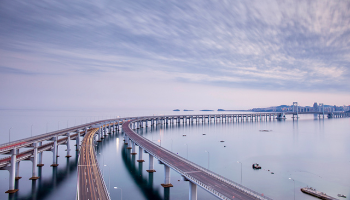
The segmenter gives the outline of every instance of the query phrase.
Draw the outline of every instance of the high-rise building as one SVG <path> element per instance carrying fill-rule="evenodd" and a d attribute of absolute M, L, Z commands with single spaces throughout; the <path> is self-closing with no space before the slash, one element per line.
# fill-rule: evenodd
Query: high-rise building
<path fill-rule="evenodd" d="M 318 105 L 316 101 L 313 105 L 313 109 L 314 111 L 318 111 Z"/>

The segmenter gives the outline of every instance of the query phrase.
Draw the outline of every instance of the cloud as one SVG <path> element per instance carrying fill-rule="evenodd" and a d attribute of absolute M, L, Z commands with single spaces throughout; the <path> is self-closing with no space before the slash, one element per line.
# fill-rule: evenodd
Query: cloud
<path fill-rule="evenodd" d="M 205 86 L 209 84 L 227 88 L 237 88 L 306 91 L 329 91 L 350 92 L 350 14 L 348 10 L 350 3 L 346 1 L 228 1 L 153 1 L 149 2 L 139 1 L 47 1 L 40 2 L 7 1 L 1 3 L 0 14 L 0 39 L 1 49 L 0 62 L 1 68 L 0 73 L 35 73 L 39 71 L 47 74 L 90 73 L 103 73 L 129 71 L 142 74 L 146 71 L 161 72 L 180 82 L 191 82 Z"/>

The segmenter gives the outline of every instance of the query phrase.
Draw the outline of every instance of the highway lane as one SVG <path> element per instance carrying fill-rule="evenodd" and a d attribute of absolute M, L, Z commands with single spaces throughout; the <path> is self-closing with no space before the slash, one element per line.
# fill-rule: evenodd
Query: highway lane
<path fill-rule="evenodd" d="M 77 199 L 86 200 L 105 200 L 110 199 L 102 176 L 100 172 L 94 149 L 94 136 L 98 130 L 98 127 L 90 130 L 84 138 L 82 142 L 79 158 L 78 171 L 78 186 Z"/>
<path fill-rule="evenodd" d="M 132 131 L 129 127 L 130 121 L 123 124 L 123 130 L 133 141 L 157 158 L 161 158 L 163 162 L 168 163 L 171 168 L 183 175 L 189 175 L 200 182 L 204 184 L 203 188 L 209 188 L 214 190 L 225 196 L 230 199 L 241 200 L 256 200 L 257 198 L 252 195 L 246 193 L 230 184 L 227 183 L 219 179 L 201 168 L 192 165 L 185 161 L 185 159 L 173 153 L 168 151 L 157 145 L 151 142 L 139 135 Z"/>

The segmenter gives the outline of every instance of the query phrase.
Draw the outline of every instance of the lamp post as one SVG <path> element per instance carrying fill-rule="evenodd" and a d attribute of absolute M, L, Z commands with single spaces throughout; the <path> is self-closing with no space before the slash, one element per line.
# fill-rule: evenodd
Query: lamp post
<path fill-rule="evenodd" d="M 110 167 L 108 165 L 109 171 L 109 194 L 110 192 Z M 108 166 L 106 165 L 105 165 L 103 166 Z"/>
<path fill-rule="evenodd" d="M 238 161 L 236 162 L 241 164 L 241 186 L 242 184 L 242 162 Z"/>
<path fill-rule="evenodd" d="M 295 180 L 291 178 L 288 178 L 293 181 L 294 185 L 294 200 L 295 200 Z"/>
<path fill-rule="evenodd" d="M 32 136 L 32 131 L 33 123 L 31 126 L 31 138 Z"/>
<path fill-rule="evenodd" d="M 48 131 L 48 121 L 46 124 L 46 134 Z"/>
<path fill-rule="evenodd" d="M 187 145 L 187 160 L 188 158 L 188 144 L 184 144 Z"/>
<path fill-rule="evenodd" d="M 114 187 L 114 189 L 120 189 L 121 191 L 121 200 L 122 200 L 122 189 L 117 187 Z"/>
<path fill-rule="evenodd" d="M 10 132 L 12 128 L 12 126 L 9 130 L 9 144 L 10 142 Z"/>
<path fill-rule="evenodd" d="M 171 139 L 171 151 L 173 151 L 173 139 Z"/>
<path fill-rule="evenodd" d="M 209 160 L 210 162 L 209 157 L 210 159 L 209 155 L 209 151 L 206 150 L 204 151 L 208 153 L 208 170 L 209 168 Z"/>

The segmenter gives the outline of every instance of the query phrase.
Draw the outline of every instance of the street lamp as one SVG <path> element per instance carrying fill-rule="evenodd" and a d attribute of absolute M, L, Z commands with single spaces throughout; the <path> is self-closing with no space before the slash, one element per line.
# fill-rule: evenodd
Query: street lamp
<path fill-rule="evenodd" d="M 31 126 L 31 138 L 32 136 L 32 131 L 33 123 Z"/>
<path fill-rule="evenodd" d="M 293 181 L 294 185 L 294 200 L 295 200 L 295 180 L 291 178 L 288 178 Z"/>
<path fill-rule="evenodd" d="M 188 144 L 184 144 L 187 145 L 187 160 L 188 158 Z"/>
<path fill-rule="evenodd" d="M 10 131 L 12 128 L 12 126 L 9 130 L 9 144 L 10 142 Z"/>
<path fill-rule="evenodd" d="M 117 187 L 114 187 L 114 189 L 120 189 L 121 191 L 121 200 L 122 200 L 122 189 Z"/>
<path fill-rule="evenodd" d="M 46 124 L 46 134 L 48 131 L 48 121 Z"/>
<path fill-rule="evenodd" d="M 109 194 L 110 192 L 110 167 L 108 165 L 109 171 Z M 105 165 L 103 166 L 108 166 L 106 165 Z"/>
<path fill-rule="evenodd" d="M 171 151 L 173 151 L 173 139 L 171 139 Z"/>
<path fill-rule="evenodd" d="M 208 153 L 208 170 L 209 168 L 209 151 L 206 150 L 204 151 Z"/>
<path fill-rule="evenodd" d="M 236 162 L 241 164 L 241 186 L 242 184 L 242 163 L 239 161 Z"/>

